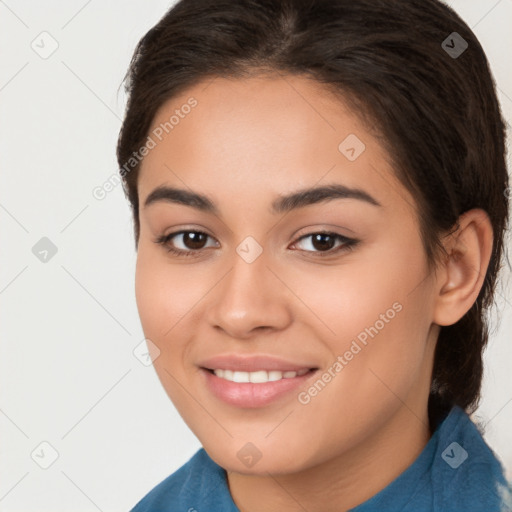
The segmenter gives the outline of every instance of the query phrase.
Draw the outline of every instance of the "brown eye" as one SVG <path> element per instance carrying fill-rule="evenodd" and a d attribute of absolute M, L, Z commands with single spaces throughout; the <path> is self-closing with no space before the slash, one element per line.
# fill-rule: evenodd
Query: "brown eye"
<path fill-rule="evenodd" d="M 176 255 L 191 256 L 195 255 L 199 252 L 204 249 L 208 238 L 212 238 L 208 234 L 198 231 L 181 231 L 161 236 L 156 239 L 155 243 L 162 245 L 166 248 L 168 252 Z"/>
<path fill-rule="evenodd" d="M 190 249 L 195 250 L 202 249 L 208 237 L 205 233 L 198 232 L 194 232 L 190 231 L 191 232 L 183 232 L 182 237 L 183 235 L 182 241 L 185 246 Z"/>
<path fill-rule="evenodd" d="M 327 232 L 319 232 L 317 233 L 312 233 L 301 237 L 295 245 L 309 239 L 311 242 L 303 245 L 310 246 L 303 249 L 307 252 L 319 253 L 322 256 L 324 252 L 326 256 L 342 250 L 349 249 L 357 243 L 357 240 L 351 239 L 335 233 Z M 337 246 L 335 244 L 339 242 Z"/>
<path fill-rule="evenodd" d="M 312 246 L 321 251 L 328 250 L 332 249 L 334 247 L 336 239 L 328 234 L 319 233 L 312 236 Z"/>

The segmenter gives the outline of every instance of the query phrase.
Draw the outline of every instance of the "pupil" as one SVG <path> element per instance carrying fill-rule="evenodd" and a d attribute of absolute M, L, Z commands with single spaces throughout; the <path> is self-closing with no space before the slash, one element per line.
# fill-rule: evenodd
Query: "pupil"
<path fill-rule="evenodd" d="M 333 245 L 334 239 L 333 237 L 327 234 L 318 234 L 313 237 L 313 244 L 316 249 L 322 249 L 327 250 L 332 249 Z M 328 247 L 326 247 L 325 240 L 323 243 L 320 239 L 325 238 L 330 239 L 328 243 L 327 242 Z M 320 241 L 320 244 L 316 243 Z"/>
<path fill-rule="evenodd" d="M 187 232 L 189 233 L 185 233 L 184 237 L 185 237 L 184 243 L 188 247 L 192 249 L 198 249 L 202 248 L 202 244 L 204 244 L 204 234 L 195 232 Z M 199 239 L 203 238 L 203 240 Z"/>

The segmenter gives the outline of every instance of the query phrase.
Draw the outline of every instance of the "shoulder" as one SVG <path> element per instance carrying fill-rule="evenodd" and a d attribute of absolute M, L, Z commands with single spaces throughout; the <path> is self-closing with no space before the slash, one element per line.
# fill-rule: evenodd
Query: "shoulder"
<path fill-rule="evenodd" d="M 431 438 L 417 459 L 407 469 L 385 488 L 367 501 L 352 510 L 359 512 L 387 512 L 400 510 L 406 512 L 512 512 L 510 505 L 509 486 L 505 479 L 501 463 L 483 438 L 481 433 L 464 410 L 454 406 L 435 429 Z"/>
<path fill-rule="evenodd" d="M 481 432 L 464 410 L 458 407 L 454 407 L 439 429 L 439 438 L 432 471 L 432 479 L 434 490 L 434 500 L 437 505 L 436 510 L 456 510 L 477 511 L 481 510 L 500 511 L 507 503 L 510 507 L 510 487 L 505 478 L 503 468 L 497 456 L 485 441 Z"/>
<path fill-rule="evenodd" d="M 222 507 L 221 510 L 232 510 L 228 507 L 231 500 L 226 482 L 225 471 L 212 460 L 202 447 L 181 467 L 157 485 L 145 496 L 138 502 L 131 512 L 169 512 L 179 510 L 186 512 L 193 512 L 202 508 L 206 505 L 210 507 L 214 505 Z"/>

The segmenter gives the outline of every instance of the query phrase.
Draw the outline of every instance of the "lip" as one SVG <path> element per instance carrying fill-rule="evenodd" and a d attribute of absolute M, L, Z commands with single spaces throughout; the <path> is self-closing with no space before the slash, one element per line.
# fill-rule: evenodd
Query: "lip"
<path fill-rule="evenodd" d="M 317 368 L 314 364 L 306 363 L 297 363 L 273 356 L 265 355 L 250 355 L 244 356 L 237 354 L 223 354 L 207 359 L 198 364 L 200 367 L 212 370 L 217 369 L 225 369 L 235 371 L 244 371 L 249 372 L 261 370 L 291 371 L 298 371 L 305 368 L 308 369 Z"/>
<path fill-rule="evenodd" d="M 260 355 L 243 356 L 232 354 L 227 354 L 210 358 L 200 363 L 200 369 L 205 381 L 205 385 L 214 396 L 226 403 L 241 408 L 257 408 L 266 406 L 284 397 L 301 386 L 316 373 L 317 367 L 311 364 L 296 363 L 272 356 Z M 251 372 L 260 370 L 297 371 L 305 368 L 311 370 L 304 375 L 263 383 L 236 383 L 216 376 L 211 370 L 220 369 Z"/>

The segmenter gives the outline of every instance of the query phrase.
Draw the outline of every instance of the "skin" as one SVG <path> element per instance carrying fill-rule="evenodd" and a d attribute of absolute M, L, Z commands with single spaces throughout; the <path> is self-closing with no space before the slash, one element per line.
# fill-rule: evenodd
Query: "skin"
<path fill-rule="evenodd" d="M 232 80 L 221 78 L 198 84 L 162 106 L 155 117 L 152 129 L 168 119 L 191 96 L 199 103 L 143 160 L 138 181 L 140 232 L 136 270 L 136 298 L 144 333 L 161 351 L 153 363 L 167 394 L 213 460 L 226 469 L 230 492 L 240 511 L 348 510 L 373 496 L 413 463 L 431 437 L 426 409 L 438 326 L 454 324 L 476 301 L 490 257 L 492 230 L 485 212 L 474 209 L 464 215 L 455 234 L 442 239 L 447 252 L 434 273 L 429 268 L 420 235 L 414 200 L 394 176 L 391 158 L 356 114 L 317 83 L 300 76 L 262 76 Z M 371 326 L 397 302 L 403 307 L 308 404 L 300 404 L 295 391 L 267 406 L 254 409 L 233 407 L 215 398 L 205 386 L 197 363 L 218 353 L 271 354 L 295 362 L 311 362 L 324 373 L 346 351 L 359 333 Z M 283 214 L 270 214 L 270 205 L 277 197 L 303 188 L 336 183 L 365 191 L 378 201 L 379 207 L 357 199 L 332 199 Z M 159 200 L 144 208 L 145 198 L 159 185 L 170 185 L 208 195 L 220 210 L 219 216 L 187 206 Z M 355 247 L 321 258 L 322 246 L 314 245 L 313 238 L 299 238 L 325 230 L 359 240 Z M 155 238 L 182 230 L 208 233 L 202 250 L 179 234 L 168 245 L 197 253 L 191 257 L 171 255 Z M 367 147 L 352 163 L 337 148 L 349 134 L 355 134 Z M 255 239 L 264 252 L 249 264 L 235 250 L 248 235 Z M 236 455 L 248 441 L 261 452 L 261 459 L 249 469 Z M 298 391 L 310 389 L 318 374 Z"/>

